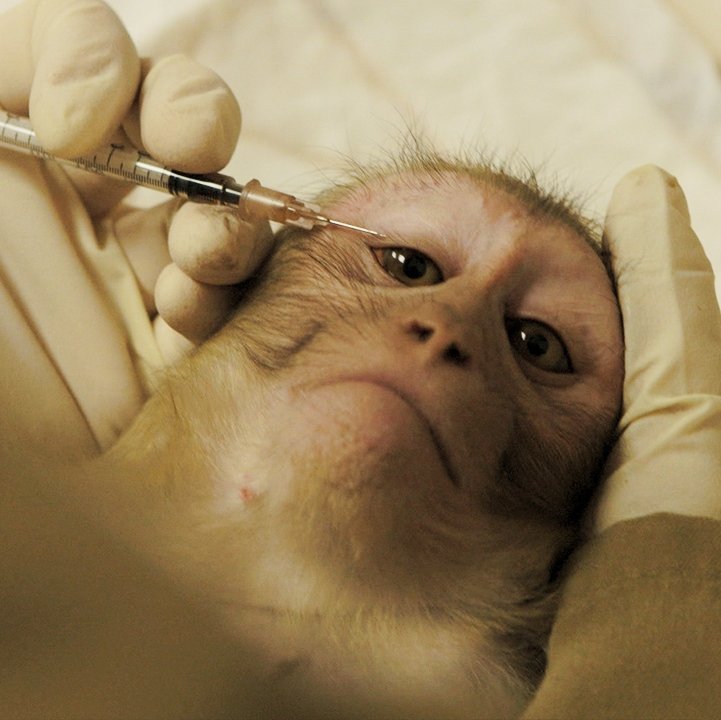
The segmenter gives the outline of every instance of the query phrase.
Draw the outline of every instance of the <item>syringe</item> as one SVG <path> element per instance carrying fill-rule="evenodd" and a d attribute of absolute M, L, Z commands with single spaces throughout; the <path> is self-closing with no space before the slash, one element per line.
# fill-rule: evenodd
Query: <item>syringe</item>
<path fill-rule="evenodd" d="M 161 191 L 196 202 L 226 206 L 238 209 L 242 217 L 249 220 L 269 220 L 309 230 L 318 226 L 332 226 L 381 238 L 381 233 L 333 219 L 321 214 L 317 205 L 298 200 L 295 196 L 267 188 L 254 179 L 242 185 L 229 176 L 220 173 L 197 175 L 176 171 L 162 165 L 134 147 L 119 143 L 113 143 L 97 150 L 91 155 L 69 159 L 61 158 L 47 152 L 38 141 L 29 119 L 0 110 L 0 143 L 10 148 L 41 158 L 97 174 L 115 177 L 137 185 Z"/>

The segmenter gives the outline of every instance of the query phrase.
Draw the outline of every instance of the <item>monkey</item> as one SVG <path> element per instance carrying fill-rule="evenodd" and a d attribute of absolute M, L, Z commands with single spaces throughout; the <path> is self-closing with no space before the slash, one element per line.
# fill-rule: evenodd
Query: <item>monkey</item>
<path fill-rule="evenodd" d="M 257 680 L 288 717 L 517 718 L 542 676 L 558 588 L 558 566 L 578 541 L 578 519 L 600 474 L 620 411 L 623 370 L 621 321 L 602 240 L 569 200 L 542 189 L 533 175 L 515 174 L 488 162 L 470 162 L 419 150 L 386 166 L 366 169 L 320 198 L 327 213 L 383 233 L 381 240 L 334 229 L 281 230 L 273 251 L 224 327 L 185 361 L 172 369 L 129 429 L 109 452 L 65 470 L 24 462 L 38 483 L 50 484 L 80 524 L 121 549 L 209 612 L 224 637 L 237 638 L 252 650 Z"/>

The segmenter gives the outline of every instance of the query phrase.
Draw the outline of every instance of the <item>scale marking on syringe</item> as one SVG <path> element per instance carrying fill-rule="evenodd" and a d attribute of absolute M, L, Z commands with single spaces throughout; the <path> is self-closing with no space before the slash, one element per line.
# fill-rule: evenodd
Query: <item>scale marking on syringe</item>
<path fill-rule="evenodd" d="M 28 119 L 0 110 L 0 141 L 7 146 L 46 160 L 51 160 L 97 174 L 114 176 L 131 182 L 137 185 L 149 187 L 192 201 L 229 207 L 240 211 L 249 219 L 258 220 L 263 219 L 311 230 L 315 227 L 333 225 L 348 230 L 378 237 L 381 233 L 331 219 L 320 214 L 320 210 L 317 206 L 298 200 L 295 196 L 265 187 L 257 180 L 251 180 L 243 185 L 230 176 L 217 173 L 198 175 L 172 170 L 155 161 L 144 152 L 139 151 L 132 170 L 126 170 L 122 158 L 123 152 L 128 160 L 133 153 L 124 146 L 115 148 L 121 156 L 120 166 L 113 167 L 111 161 L 112 151 L 104 165 L 97 163 L 97 153 L 106 153 L 108 149 L 98 150 L 93 158 L 64 158 L 50 154 L 38 142 Z"/>

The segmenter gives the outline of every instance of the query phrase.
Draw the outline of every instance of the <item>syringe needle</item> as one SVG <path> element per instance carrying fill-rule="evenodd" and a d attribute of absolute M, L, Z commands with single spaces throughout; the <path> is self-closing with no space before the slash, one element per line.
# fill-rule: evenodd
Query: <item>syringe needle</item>
<path fill-rule="evenodd" d="M 314 219 L 317 224 L 323 226 L 331 226 L 379 238 L 385 237 L 385 235 L 377 231 L 332 219 L 322 215 L 316 215 Z"/>
<path fill-rule="evenodd" d="M 321 214 L 319 206 L 299 200 L 293 196 L 284 195 L 263 187 L 256 181 L 252 180 L 244 186 L 249 189 L 244 192 L 245 202 L 256 203 L 262 207 L 268 197 L 272 199 L 277 198 L 281 201 L 284 215 L 283 222 L 308 229 L 318 226 L 323 227 L 330 226 L 382 239 L 385 235 L 377 231 L 333 219 Z"/>

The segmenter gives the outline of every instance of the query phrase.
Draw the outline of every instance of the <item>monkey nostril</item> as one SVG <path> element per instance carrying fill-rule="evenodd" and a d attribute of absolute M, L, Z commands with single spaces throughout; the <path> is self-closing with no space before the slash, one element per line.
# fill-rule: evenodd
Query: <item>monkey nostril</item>
<path fill-rule="evenodd" d="M 470 360 L 470 355 L 459 348 L 456 343 L 450 343 L 445 349 L 443 353 L 443 358 L 447 361 L 461 367 L 466 366 Z"/>
<path fill-rule="evenodd" d="M 408 321 L 405 325 L 405 332 L 419 343 L 426 344 L 433 340 L 434 349 L 433 354 L 440 358 L 445 362 L 460 367 L 465 367 L 471 362 L 471 355 L 463 349 L 456 341 L 448 336 L 452 333 L 445 332 L 443 328 L 436 328 L 433 323 L 425 323 L 415 319 Z"/>
<path fill-rule="evenodd" d="M 419 341 L 424 342 L 431 338 L 434 332 L 433 328 L 426 326 L 416 321 L 412 321 L 408 324 L 407 329 L 408 333 L 415 336 Z"/>

